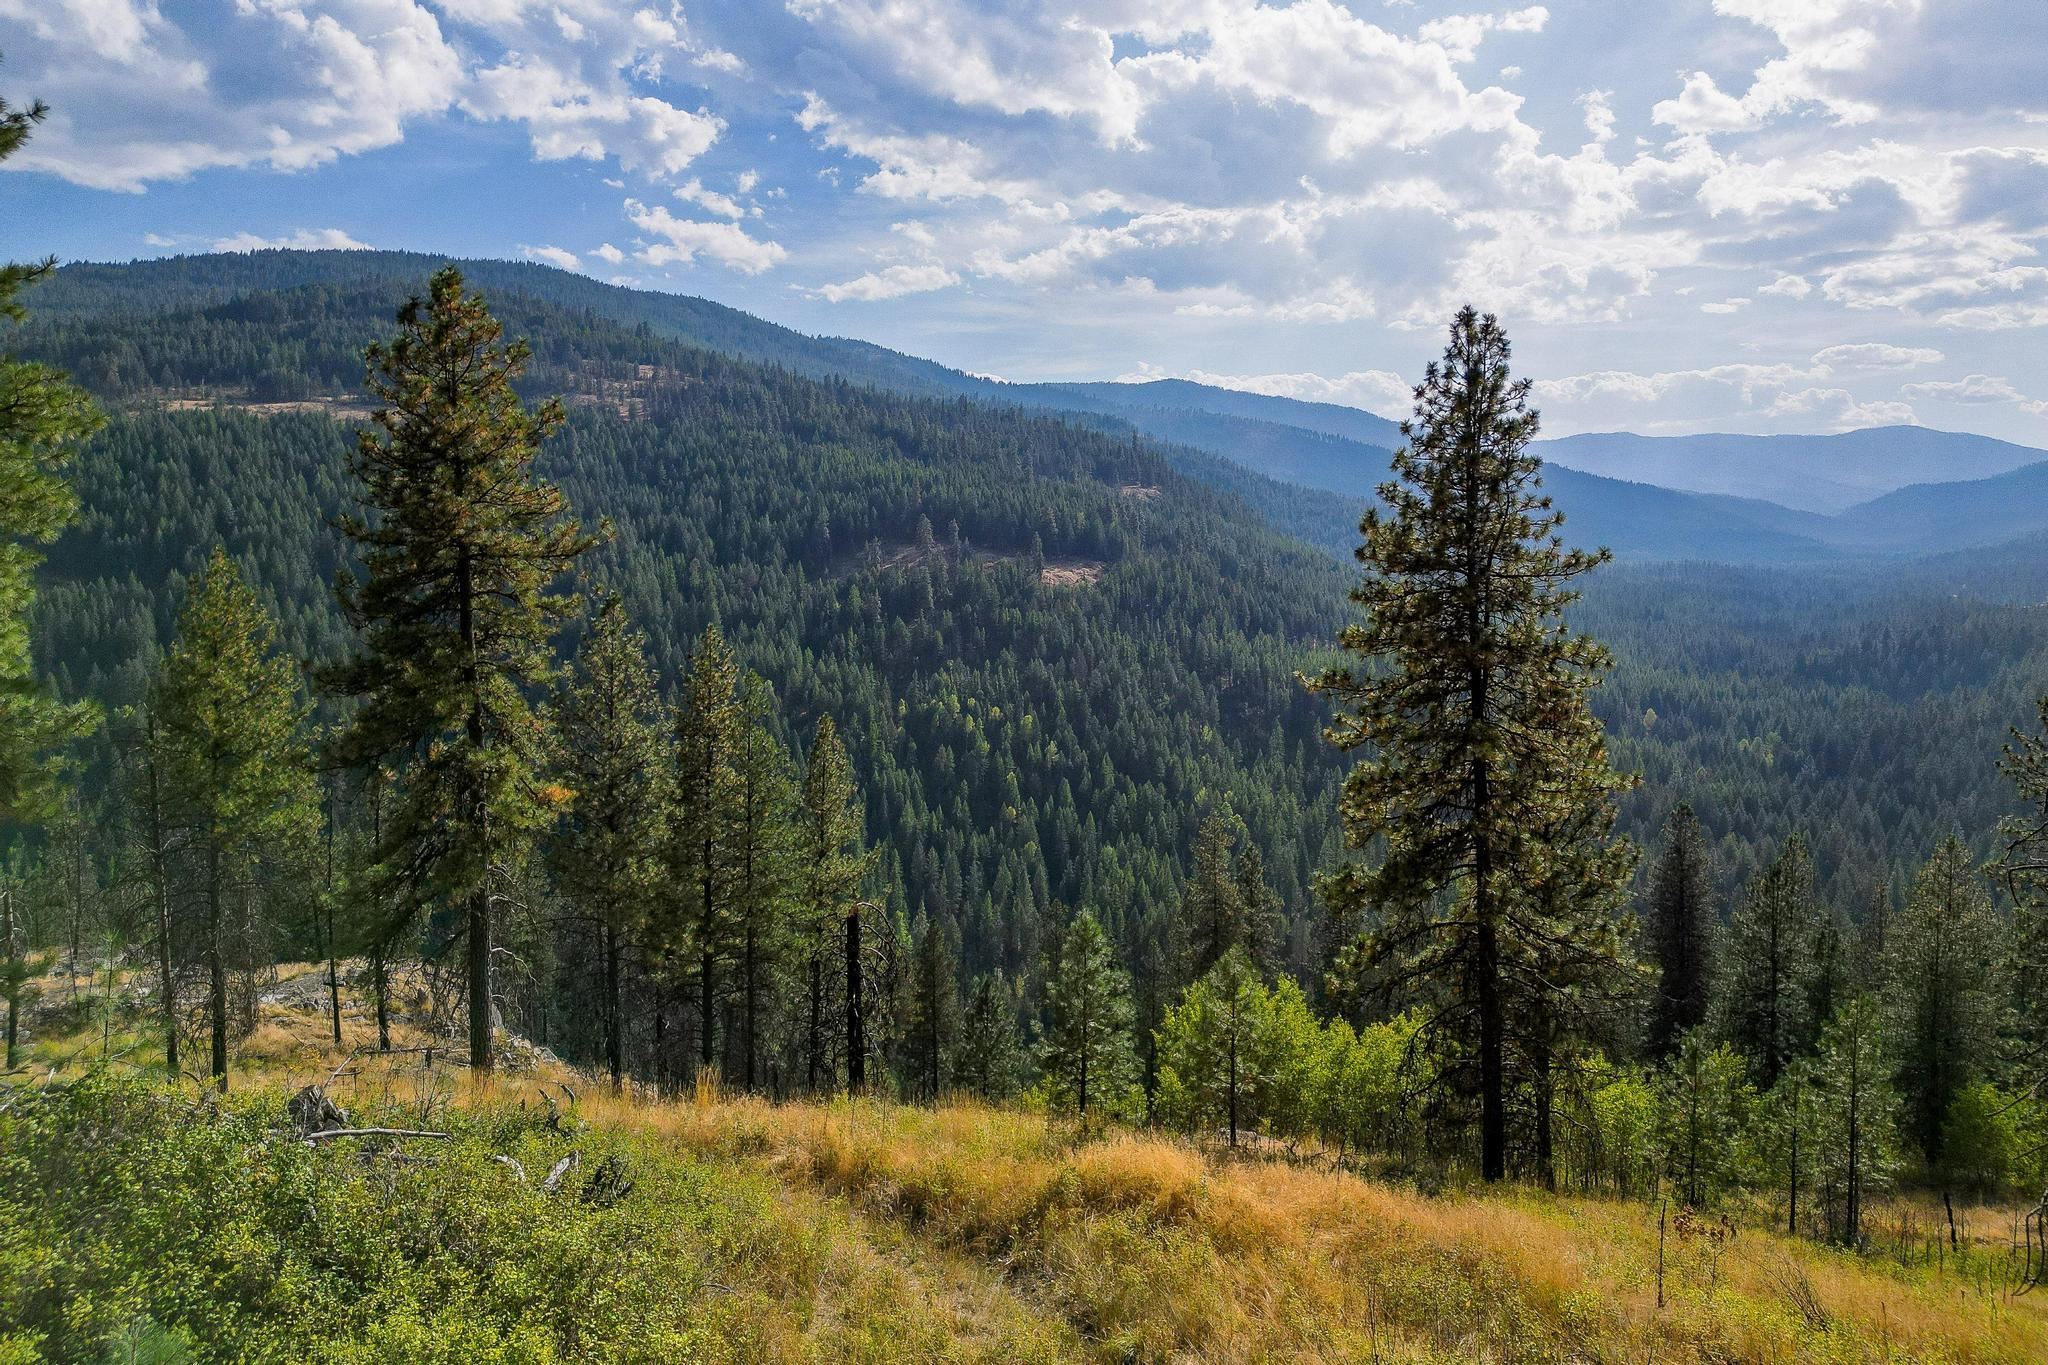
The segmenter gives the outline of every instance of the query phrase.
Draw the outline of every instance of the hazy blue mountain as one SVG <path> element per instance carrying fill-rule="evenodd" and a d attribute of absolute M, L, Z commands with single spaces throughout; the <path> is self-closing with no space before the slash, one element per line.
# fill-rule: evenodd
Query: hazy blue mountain
<path fill-rule="evenodd" d="M 1829 435 L 1705 435 L 1648 437 L 1624 432 L 1582 435 L 1541 442 L 1538 451 L 1548 461 L 1590 473 L 1689 491 L 1762 499 L 1800 510 L 1830 513 L 1842 511 L 1884 493 L 1917 484 L 1983 479 L 2048 459 L 2048 452 L 1977 435 L 1909 426 L 1890 426 Z"/>
<path fill-rule="evenodd" d="M 1399 423 L 1355 407 L 1226 389 L 1177 378 L 1142 382 L 1062 383 L 1000 386 L 998 394 L 1065 408 L 1093 409 L 1098 406 L 1126 413 L 1143 410 L 1194 411 L 1284 425 L 1390 449 L 1401 443 Z"/>

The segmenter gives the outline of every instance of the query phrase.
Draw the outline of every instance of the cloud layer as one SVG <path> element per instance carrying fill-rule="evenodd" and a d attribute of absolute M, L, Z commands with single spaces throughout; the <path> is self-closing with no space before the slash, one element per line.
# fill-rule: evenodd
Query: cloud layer
<path fill-rule="evenodd" d="M 403 144 L 411 128 L 460 124 L 506 132 L 538 166 L 587 166 L 603 188 L 583 217 L 505 224 L 502 252 L 682 288 L 728 279 L 734 299 L 934 351 L 974 341 L 959 362 L 1010 373 L 1179 374 L 1396 411 L 1444 316 L 1469 300 L 1510 320 L 1558 429 L 1627 423 L 1662 430 L 1968 420 L 2023 436 L 2041 426 L 2040 388 L 2009 379 L 2048 359 L 2031 337 L 2048 315 L 2048 93 L 2033 68 L 2048 45 L 2048 7 L 1989 0 L 1713 0 L 1709 6 L 1467 8 L 1421 0 L 694 0 L 633 8 L 596 0 L 246 0 L 203 21 L 149 0 L 0 0 L 0 49 L 60 110 L 17 165 L 118 194 L 197 176 L 272 177 Z M 301 203 L 244 233 L 251 245 L 336 216 Z"/>

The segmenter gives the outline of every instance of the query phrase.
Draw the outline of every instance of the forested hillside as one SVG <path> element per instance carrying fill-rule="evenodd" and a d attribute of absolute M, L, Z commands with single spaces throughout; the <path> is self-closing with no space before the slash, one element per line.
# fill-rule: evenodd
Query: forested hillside
<path fill-rule="evenodd" d="M 1363 501 L 1269 480 L 1194 448 L 1142 441 L 1103 410 L 1070 422 L 998 404 L 903 396 L 875 385 L 951 371 L 861 368 L 883 353 L 856 343 L 812 341 L 703 301 L 622 291 L 541 267 L 484 263 L 509 330 L 537 347 L 526 390 L 572 396 L 572 425 L 542 456 L 577 505 L 612 517 L 621 532 L 591 570 L 629 595 L 670 678 L 698 629 L 716 619 L 783 693 L 796 730 L 843 695 L 876 826 L 899 851 L 906 907 L 940 907 L 993 962 L 1027 952 L 1046 905 L 1107 894 L 1112 904 L 1172 899 L 1203 813 L 1227 802 L 1248 824 L 1291 921 L 1309 914 L 1308 881 L 1330 839 L 1326 796 L 1338 766 L 1317 739 L 1322 712 L 1290 682 L 1330 640 Z M 1616 648 L 1618 669 L 1594 701 L 1643 786 L 1624 800 L 1624 827 L 1646 841 L 1674 802 L 1692 800 L 1717 848 L 1716 883 L 1729 893 L 1791 832 L 1806 831 L 1830 898 L 1858 906 L 1953 827 L 1983 841 L 2009 798 L 1986 774 L 2007 727 L 2025 721 L 2048 644 L 2037 556 L 2015 548 L 1937 559 L 1762 569 L 1616 563 L 1591 576 L 1580 619 Z M 331 657 L 342 631 L 328 590 L 344 548 L 324 523 L 343 498 L 342 456 L 363 416 L 361 354 L 427 259 L 367 253 L 262 253 L 62 270 L 42 291 L 22 347 L 68 366 L 116 411 L 78 471 L 85 517 L 54 550 L 38 639 L 67 690 L 132 698 L 153 643 L 167 638 L 180 586 L 217 539 L 246 560 L 301 656 Z M 1170 386 L 1044 386 L 1043 394 L 1133 387 L 1168 422 L 1298 442 L 1253 395 L 1241 415 L 1186 415 L 1211 393 Z M 1718 500 L 1611 482 L 1620 523 L 1669 537 L 1668 504 Z M 1320 435 L 1351 488 L 1383 479 L 1373 449 Z M 1585 475 L 1550 469 L 1545 480 L 1575 528 L 1583 516 Z M 1331 552 L 1322 560 L 1259 528 L 1257 518 Z M 1304 966 L 1313 953 L 1304 922 L 1292 950 Z M 1100 864 L 1077 850 L 1115 847 Z"/>

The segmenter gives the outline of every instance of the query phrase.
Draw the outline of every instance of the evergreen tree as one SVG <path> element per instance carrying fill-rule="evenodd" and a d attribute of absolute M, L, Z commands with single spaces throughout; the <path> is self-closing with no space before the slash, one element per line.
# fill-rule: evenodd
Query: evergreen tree
<path fill-rule="evenodd" d="M 1906 907 L 1889 939 L 1886 996 L 1887 1029 L 1898 1049 L 1898 1080 L 1905 1102 L 1907 1132 L 1929 1162 L 1940 1161 L 1943 1124 L 1958 1094 L 1982 1076 L 1998 1042 L 2001 996 L 1999 972 L 2001 929 L 1971 855 L 1958 834 L 1946 837 L 1917 876 Z"/>
<path fill-rule="evenodd" d="M 568 519 L 564 495 L 531 473 L 537 448 L 563 416 L 557 401 L 529 412 L 513 385 L 530 355 L 523 341 L 501 346 L 502 329 L 479 297 L 465 293 L 461 272 L 449 266 L 434 274 L 427 299 L 413 298 L 399 310 L 397 337 L 368 348 L 368 387 L 379 405 L 350 462 L 364 515 L 346 515 L 339 523 L 362 557 L 364 579 L 344 575 L 338 589 L 345 616 L 362 635 L 361 652 L 326 675 L 332 690 L 361 700 L 332 753 L 347 766 L 397 765 L 400 794 L 387 820 L 380 862 L 394 896 L 461 906 L 466 939 L 470 1061 L 476 1075 L 493 1070 L 493 936 L 499 883 L 549 812 L 550 791 L 534 778 L 543 763 L 542 732 L 527 693 L 551 676 L 554 629 L 575 603 L 553 586 L 594 542 Z"/>
<path fill-rule="evenodd" d="M 1195 1125 L 1220 1120 L 1230 1145 L 1236 1147 L 1240 1128 L 1251 1126 L 1257 1117 L 1253 1098 L 1267 1082 L 1262 1034 L 1268 1012 L 1267 992 L 1248 953 L 1241 946 L 1232 948 L 1200 979 L 1191 985 L 1161 1024 L 1159 1046 L 1159 1109 L 1162 1120 Z"/>
<path fill-rule="evenodd" d="M 1713 980 L 1716 918 L 1712 902 L 1713 875 L 1700 825 L 1689 804 L 1675 806 L 1664 826 L 1664 846 L 1651 874 L 1647 927 L 1648 955 L 1657 975 L 1649 1018 L 1647 1044 L 1651 1056 L 1661 1058 L 1672 1054 L 1681 1036 L 1699 1027 L 1706 1019 Z"/>
<path fill-rule="evenodd" d="M 9 1072 L 18 1065 L 20 1017 L 34 997 L 34 980 L 46 969 L 47 961 L 32 951 L 23 901 L 25 880 L 13 858 L 0 868 L 0 1005 L 4 1005 L 4 1064 Z"/>
<path fill-rule="evenodd" d="M 1730 921 L 1724 942 L 1719 993 L 1723 1035 L 1744 1055 L 1759 1086 L 1772 1088 L 1789 1062 L 1802 1051 L 1808 1039 L 1815 939 L 1818 917 L 1812 894 L 1810 863 L 1803 838 L 1791 837 L 1775 860 L 1750 884 Z"/>
<path fill-rule="evenodd" d="M 955 960 L 944 925 L 937 918 L 927 917 L 915 941 L 912 988 L 912 1015 L 909 1032 L 914 1064 L 914 1082 L 917 1093 L 936 1100 L 948 1085 L 948 1067 L 956 1048 L 961 1027 Z"/>
<path fill-rule="evenodd" d="M 1704 1029 L 1695 1027 L 1678 1038 L 1668 1069 L 1658 1077 L 1658 1136 L 1665 1176 L 1672 1181 L 1683 1204 L 1696 1208 L 1707 1207 L 1738 1184 L 1741 1174 L 1740 1145 L 1753 1096 L 1745 1078 L 1742 1059 L 1725 1044 L 1713 1046 Z"/>
<path fill-rule="evenodd" d="M 1888 1187 L 1896 1163 L 1893 1142 L 1899 1104 L 1890 1080 L 1894 1069 L 1878 1003 L 1870 996 L 1857 996 L 1847 1001 L 1822 1031 L 1815 1075 L 1820 1099 L 1820 1132 L 1817 1173 L 1834 1239 L 1846 1246 L 1860 1246 L 1868 1197 Z"/>
<path fill-rule="evenodd" d="M 676 717 L 675 772 L 677 807 L 669 864 L 676 915 L 664 936 L 671 951 L 695 957 L 700 1066 L 710 1068 L 718 1056 L 716 1033 L 720 972 L 733 955 L 736 927 L 732 892 L 735 878 L 734 838 L 741 783 L 735 764 L 743 734 L 738 664 L 716 624 L 706 627 L 694 648 Z"/>
<path fill-rule="evenodd" d="M 1056 1107 L 1075 1112 L 1085 1123 L 1091 1112 L 1116 1116 L 1129 1112 L 1136 1097 L 1137 1069 L 1132 1037 L 1133 1013 L 1128 976 L 1117 966 L 1110 941 L 1093 915 L 1085 911 L 1077 915 L 1062 939 L 1046 987 L 1050 1024 L 1041 1053 L 1041 1066 L 1050 1099 Z"/>
<path fill-rule="evenodd" d="M 797 897 L 807 979 L 805 1058 L 808 1087 L 814 1092 L 830 1081 L 828 1023 L 830 978 L 835 940 L 850 927 L 857 936 L 859 898 L 863 884 L 876 861 L 876 852 L 863 849 L 865 825 L 848 755 L 830 716 L 820 717 L 809 752 L 800 796 Z M 858 1019 L 856 1000 L 849 1018 Z"/>
<path fill-rule="evenodd" d="M 1268 883 L 1263 854 L 1246 829 L 1233 863 L 1233 879 L 1242 926 L 1236 946 L 1242 947 L 1262 974 L 1270 975 L 1277 966 L 1275 958 L 1281 918 L 1281 901 Z"/>
<path fill-rule="evenodd" d="M 607 594 L 575 656 L 574 672 L 552 706 L 556 772 L 569 795 L 548 853 L 560 890 L 578 914 L 596 928 L 601 962 L 604 1060 L 615 1089 L 625 1074 L 624 978 L 629 960 L 644 957 L 647 922 L 659 900 L 672 806 L 672 781 L 666 750 L 669 723 L 642 635 L 633 627 L 619 597 Z"/>
<path fill-rule="evenodd" d="M 36 596 L 35 574 L 44 557 L 39 547 L 55 539 L 75 518 L 79 504 L 63 473 L 78 446 L 103 423 L 88 396 L 54 368 L 0 354 L 0 819 L 31 823 L 47 813 L 58 795 L 59 749 L 94 728 L 99 712 L 89 703 L 65 704 L 54 699 L 37 680 L 28 624 Z M 19 324 L 27 317 L 19 295 L 55 270 L 54 259 L 39 262 L 0 264 L 0 322 Z M 40 101 L 19 109 L 0 99 L 0 162 L 17 151 L 48 111 Z"/>
<path fill-rule="evenodd" d="M 787 752 L 768 727 L 775 707 L 772 690 L 764 679 L 750 673 L 743 676 L 739 688 L 740 733 L 733 763 L 736 790 L 730 839 L 733 869 L 732 901 L 742 999 L 742 1080 L 749 1090 L 757 1089 L 762 1017 L 768 1011 L 774 976 L 788 947 L 796 882 L 796 786 Z"/>
<path fill-rule="evenodd" d="M 212 1077 L 226 1089 L 229 1035 L 227 980 L 235 904 L 258 898 L 253 883 L 266 861 L 307 852 L 317 834 L 318 813 L 303 729 L 308 711 L 296 666 L 274 648 L 274 624 L 225 552 L 216 548 L 202 576 L 193 583 L 157 681 L 154 705 L 161 717 L 165 778 L 172 805 L 189 831 L 200 917 L 198 938 L 207 970 Z"/>
<path fill-rule="evenodd" d="M 1999 871 L 2013 906 L 2010 944 L 2004 957 L 2017 1055 L 2015 1059 L 2023 1084 L 2038 1085 L 2048 1076 L 2048 694 L 2038 701 L 2039 731 L 2030 733 L 2013 730 L 2000 765 L 2015 787 L 2024 810 L 2001 824 Z"/>
<path fill-rule="evenodd" d="M 1213 812 L 1201 820 L 1193 855 L 1193 868 L 1183 893 L 1181 922 L 1186 945 L 1185 979 L 1192 981 L 1203 976 L 1233 947 L 1245 946 L 1256 952 L 1253 927 L 1232 855 L 1236 837 L 1232 818 Z"/>
<path fill-rule="evenodd" d="M 1427 1006 L 1426 1031 L 1443 1055 L 1474 1060 L 1479 1101 L 1482 1173 L 1491 1181 L 1506 1174 L 1509 1027 L 1505 963 L 1524 949 L 1508 916 L 1518 888 L 1549 880 L 1542 834 L 1582 811 L 1601 811 L 1625 782 L 1610 769 L 1586 698 L 1609 664 L 1600 645 L 1565 628 L 1561 613 L 1577 596 L 1565 585 L 1607 557 L 1560 548 L 1560 516 L 1540 492 L 1540 460 L 1527 450 L 1538 426 L 1525 381 L 1508 378 L 1509 345 L 1496 320 L 1466 309 L 1455 318 L 1445 359 L 1427 370 L 1389 482 L 1361 523 L 1364 578 L 1352 595 L 1366 619 L 1346 627 L 1339 641 L 1362 665 L 1329 669 L 1312 684 L 1341 703 L 1330 737 L 1344 751 L 1371 746 L 1346 783 L 1341 808 L 1347 847 L 1360 853 L 1385 842 L 1377 864 L 1351 863 L 1323 881 L 1323 896 L 1340 924 L 1365 928 L 1346 963 L 1347 973 Z M 1610 860 L 1584 863 L 1592 876 L 1612 875 Z"/>
<path fill-rule="evenodd" d="M 954 1069 L 958 1085 L 987 1102 L 999 1102 L 1009 1097 L 1018 1085 L 1021 1056 L 1015 1005 L 1000 970 L 979 976 L 963 1013 Z"/>

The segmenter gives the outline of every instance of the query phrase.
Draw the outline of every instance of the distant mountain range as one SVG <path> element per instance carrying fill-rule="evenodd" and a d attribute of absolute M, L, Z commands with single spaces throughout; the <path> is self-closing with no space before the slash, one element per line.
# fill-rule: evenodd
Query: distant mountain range
<path fill-rule="evenodd" d="M 1767 500 L 1797 510 L 1837 514 L 1879 495 L 1913 485 L 1985 479 L 2048 459 L 2048 452 L 1973 434 L 1947 432 L 1912 426 L 1888 426 L 1828 435 L 1704 435 L 1648 437 L 1625 432 L 1581 435 L 1538 443 L 1544 460 L 1588 473 L 1687 491 Z"/>
<path fill-rule="evenodd" d="M 1541 442 L 1545 484 L 1568 519 L 1568 534 L 1576 543 L 1608 546 L 1622 559 L 1776 563 L 1956 551 L 2048 532 L 2048 452 L 1974 435 L 1889 426 L 1835 435 L 1649 437 L 1614 432 Z M 704 299 L 626 289 L 536 264 L 481 260 L 460 262 L 473 285 L 487 292 L 518 293 L 809 377 L 838 379 L 906 394 L 960 398 L 1055 411 L 1091 425 L 1128 429 L 1300 488 L 1342 495 L 1320 508 L 1260 489 L 1238 489 L 1269 507 L 1288 502 L 1289 528 L 1333 549 L 1353 537 L 1359 500 L 1373 496 L 1401 439 L 1397 423 L 1362 409 L 1213 387 L 1185 380 L 1019 384 L 987 379 L 855 339 L 808 336 Z M 253 290 L 326 285 L 416 291 L 443 258 L 399 252 L 266 252 L 65 268 L 32 300 L 39 318 L 218 305 Z"/>

